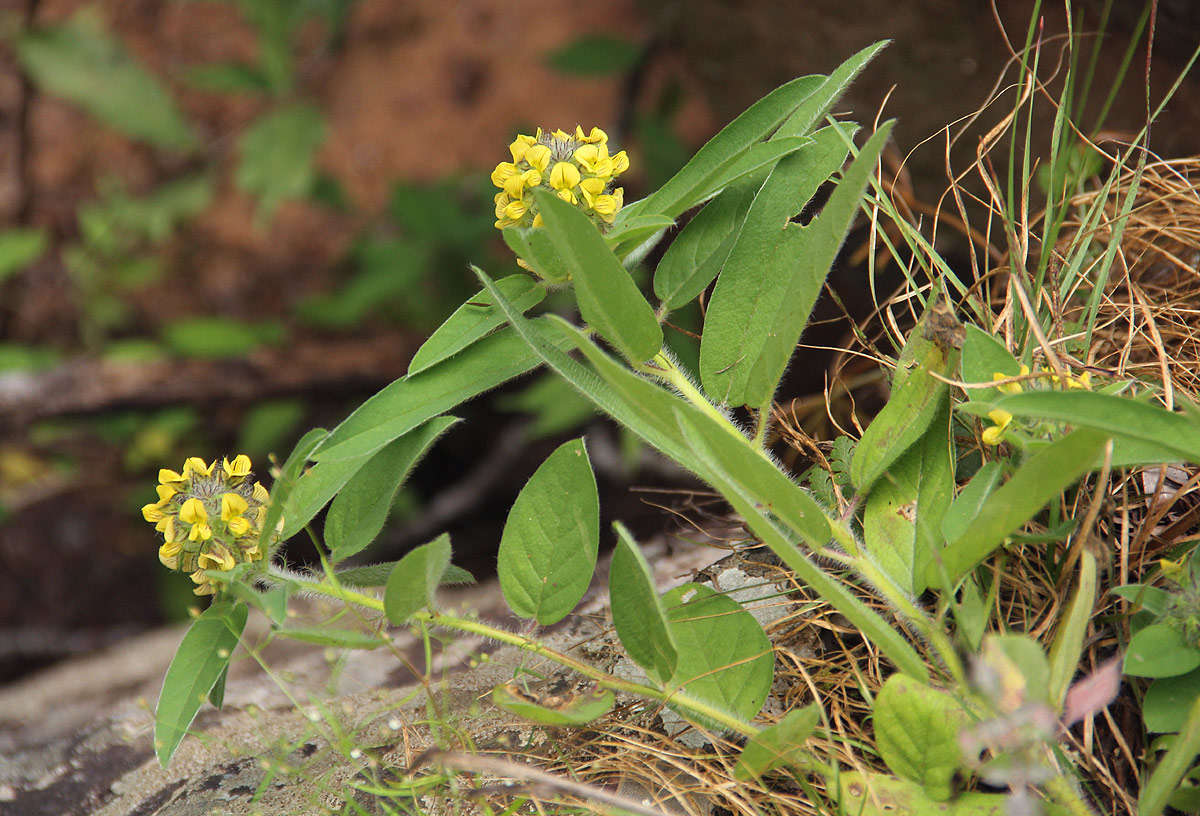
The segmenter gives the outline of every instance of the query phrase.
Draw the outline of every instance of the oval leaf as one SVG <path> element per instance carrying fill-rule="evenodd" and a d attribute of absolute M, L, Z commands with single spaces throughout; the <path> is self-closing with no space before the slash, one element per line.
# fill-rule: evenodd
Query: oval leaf
<path fill-rule="evenodd" d="M 509 512 L 499 549 L 497 572 L 504 598 L 515 614 L 548 625 L 565 617 L 581 599 L 592 577 L 598 552 L 599 528 L 599 500 L 594 476 L 582 438 L 563 444 L 543 462 L 521 491 Z"/>
<path fill-rule="evenodd" d="M 249 615 L 247 605 L 239 602 L 217 601 L 198 617 L 188 629 L 167 671 L 156 709 L 155 724 L 155 750 L 161 765 L 166 767 L 200 708 L 225 673 Z"/>
<path fill-rule="evenodd" d="M 715 279 L 729 254 L 739 233 L 757 189 L 746 186 L 739 186 L 725 191 L 708 203 L 673 240 L 656 268 L 653 281 L 655 293 L 669 311 L 679 308 L 693 300 Z"/>
<path fill-rule="evenodd" d="M 330 550 L 330 559 L 336 563 L 361 551 L 375 539 L 383 528 L 397 491 L 414 467 L 439 437 L 459 420 L 454 417 L 442 416 L 429 421 L 394 441 L 368 460 L 337 494 L 330 507 L 324 527 L 325 541 Z"/>
<path fill-rule="evenodd" d="M 1200 651 L 1187 643 L 1182 633 L 1177 628 L 1165 623 L 1156 623 L 1141 629 L 1131 640 L 1124 659 L 1124 673 L 1135 676 L 1158 678 L 1187 674 L 1200 666 Z"/>
<path fill-rule="evenodd" d="M 634 661 L 646 671 L 647 675 L 659 683 L 665 683 L 675 671 L 677 654 L 662 601 L 656 589 L 652 571 L 628 530 L 619 523 L 613 523 L 618 537 L 612 559 L 609 578 L 610 602 L 614 625 L 622 645 Z"/>
<path fill-rule="evenodd" d="M 663 598 L 678 653 L 676 670 L 670 685 L 682 688 L 688 695 L 725 710 L 747 721 L 757 715 L 766 699 L 773 677 L 774 656 L 770 642 L 755 618 L 735 601 L 706 586 L 690 583 L 671 590 Z"/>
<path fill-rule="evenodd" d="M 951 782 L 962 761 L 957 735 L 969 722 L 968 714 L 949 693 L 932 688 L 905 675 L 895 674 L 888 679 L 876 698 L 874 708 L 874 722 L 876 741 L 880 754 L 890 769 L 899 776 L 920 784 L 929 798 L 944 802 L 952 793 Z"/>
<path fill-rule="evenodd" d="M 1158 679 L 1149 686 L 1143 701 L 1143 717 L 1147 728 L 1150 732 L 1165 733 L 1175 733 L 1179 731 L 1187 717 L 1188 712 L 1200 697 L 1200 670 L 1194 670 L 1186 674 Z"/>
<path fill-rule="evenodd" d="M 449 534 L 444 534 L 433 540 L 412 550 L 397 562 L 389 577 L 385 588 L 384 609 L 389 620 L 395 624 L 401 624 L 416 612 L 433 605 L 435 592 L 450 563 L 451 547 Z"/>

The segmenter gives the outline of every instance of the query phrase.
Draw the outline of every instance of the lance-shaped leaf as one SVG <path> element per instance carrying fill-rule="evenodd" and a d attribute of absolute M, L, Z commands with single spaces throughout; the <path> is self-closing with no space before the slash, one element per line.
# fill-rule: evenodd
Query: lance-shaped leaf
<path fill-rule="evenodd" d="M 577 604 L 586 590 L 595 568 L 599 538 L 599 501 L 595 479 L 582 438 L 563 444 L 543 462 L 521 491 L 509 512 L 499 548 L 497 572 L 503 594 L 513 612 L 522 617 L 536 619 L 541 625 L 549 625 L 565 617 Z"/>
<path fill-rule="evenodd" d="M 763 153 L 760 164 L 745 161 L 745 156 L 757 143 L 779 131 L 782 137 L 806 135 L 808 129 L 828 110 L 849 82 L 887 42 L 880 42 L 859 51 L 829 76 L 814 75 L 797 78 L 776 89 L 746 110 L 702 147 L 673 178 L 648 197 L 627 207 L 626 217 L 661 214 L 673 217 L 700 203 L 738 178 L 775 159 Z"/>
<path fill-rule="evenodd" d="M 877 480 L 866 501 L 863 518 L 864 545 L 883 569 L 912 596 L 919 596 L 926 587 L 926 572 L 935 554 L 942 549 L 941 524 L 951 500 L 954 485 L 949 435 L 949 405 L 944 401 L 938 415 L 918 442 L 896 461 L 889 471 Z"/>
<path fill-rule="evenodd" d="M 741 228 L 758 188 L 739 185 L 725 191 L 708 203 L 674 239 L 656 268 L 654 275 L 654 292 L 668 310 L 680 308 L 693 300 L 714 280 L 727 259 Z"/>
<path fill-rule="evenodd" d="M 759 191 L 717 282 L 706 318 L 701 348 L 700 376 L 707 392 L 722 403 L 759 407 L 766 404 L 775 391 L 860 202 L 868 178 L 891 129 L 890 121 L 871 137 L 843 177 L 819 215 L 805 226 L 790 222 L 815 190 L 840 164 L 844 155 L 838 124 L 815 135 L 816 144 L 780 160 Z"/>
<path fill-rule="evenodd" d="M 934 375 L 949 376 L 957 369 L 958 353 L 953 338 L 939 327 L 946 328 L 953 334 L 957 329 L 957 321 L 943 301 L 932 304 L 912 331 L 899 357 L 888 402 L 867 428 L 855 449 L 850 471 L 852 481 L 857 490 L 864 492 L 911 446 L 921 437 L 948 400 L 948 386 Z"/>
<path fill-rule="evenodd" d="M 1086 429 L 1079 429 L 1050 444 L 1032 456 L 1020 466 L 1006 484 L 992 492 L 980 511 L 966 527 L 958 538 L 950 542 L 941 554 L 941 567 L 936 563 L 931 566 L 928 577 L 930 584 L 941 585 L 942 569 L 950 582 L 949 589 L 964 575 L 1005 542 L 1006 538 L 1028 521 L 1064 489 L 1097 465 L 1107 439 L 1105 435 Z"/>
<path fill-rule="evenodd" d="M 560 256 L 571 271 L 581 315 L 589 325 L 632 362 L 647 361 L 661 349 L 663 338 L 662 331 L 653 311 L 628 272 L 610 249 L 595 225 L 578 209 L 545 190 L 537 189 L 534 194 L 545 223 L 545 229 Z"/>
<path fill-rule="evenodd" d="M 805 540 L 816 546 L 824 546 L 829 528 L 818 507 L 816 519 L 825 525 L 804 523 L 785 534 L 760 508 L 774 500 L 742 494 L 742 486 L 725 474 L 717 463 L 726 455 L 711 453 L 702 433 L 694 430 L 685 438 L 686 426 L 678 421 L 682 415 L 699 424 L 712 439 L 726 434 L 736 443 L 733 432 L 655 384 L 635 374 L 596 347 L 584 334 L 560 319 L 556 321 L 595 367 L 593 371 L 570 357 L 539 332 L 501 297 L 497 299 L 516 331 L 539 353 L 549 366 L 602 409 L 658 449 L 717 488 L 751 526 L 752 530 L 804 581 L 865 632 L 900 669 L 920 679 L 929 676 L 923 661 L 894 627 L 803 554 L 794 542 L 816 530 L 823 530 L 822 538 Z M 778 512 L 793 505 L 786 502 L 773 508 Z M 805 520 L 803 513 L 790 519 L 792 524 Z M 481 274 L 485 287 L 491 281 Z M 780 473 L 771 479 L 788 479 Z"/>
<path fill-rule="evenodd" d="M 504 325 L 506 320 L 486 291 L 481 291 L 462 305 L 442 323 L 417 351 L 410 362 L 408 372 L 411 376 L 447 359 Z M 546 289 L 542 284 L 525 274 L 515 274 L 494 282 L 515 306 L 525 312 L 544 300 Z"/>
<path fill-rule="evenodd" d="M 655 585 L 653 574 L 640 549 L 626 528 L 618 522 L 613 525 L 618 537 L 611 564 L 609 578 L 610 604 L 614 625 L 622 645 L 634 661 L 646 671 L 648 676 L 660 684 L 666 682 L 675 670 L 677 654 L 663 604 Z"/>
<path fill-rule="evenodd" d="M 184 637 L 167 671 L 156 709 L 155 722 L 155 750 L 161 765 L 166 767 L 203 703 L 224 676 L 247 619 L 248 610 L 244 602 L 216 601 L 192 623 Z"/>
<path fill-rule="evenodd" d="M 414 375 L 397 380 L 367 400 L 334 430 L 312 456 L 319 462 L 355 459 L 368 456 L 424 422 L 539 365 L 541 361 L 515 332 L 501 330 L 465 348 L 445 365 L 438 365 Z M 531 332 L 542 332 L 546 321 L 540 318 L 532 321 Z"/>
<path fill-rule="evenodd" d="M 454 417 L 444 416 L 429 421 L 400 437 L 372 456 L 339 491 L 333 500 L 325 520 L 324 537 L 332 561 L 338 562 L 358 553 L 376 538 L 385 524 L 397 491 L 419 461 L 441 435 L 460 420 Z"/>
<path fill-rule="evenodd" d="M 1125 397 L 1083 390 L 1026 392 L 997 399 L 995 406 L 1014 415 L 1066 422 L 1079 427 L 1091 428 L 1112 436 L 1116 441 L 1129 440 L 1157 450 L 1165 461 L 1187 461 L 1200 464 L 1200 420 Z"/>
<path fill-rule="evenodd" d="M 412 550 L 397 562 L 387 580 L 384 598 L 384 610 L 389 620 L 396 625 L 402 623 L 415 613 L 433 605 L 436 591 L 450 563 L 451 555 L 450 536 L 443 534 L 437 538 Z"/>

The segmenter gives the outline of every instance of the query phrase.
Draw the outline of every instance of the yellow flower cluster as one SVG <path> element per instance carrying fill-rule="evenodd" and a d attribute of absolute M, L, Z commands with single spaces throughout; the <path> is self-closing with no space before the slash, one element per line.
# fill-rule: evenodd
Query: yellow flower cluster
<path fill-rule="evenodd" d="M 158 502 L 142 507 L 143 518 L 163 534 L 165 540 L 159 551 L 160 561 L 170 569 L 191 573 L 196 595 L 215 594 L 216 588 L 205 570 L 230 570 L 239 563 L 255 561 L 263 557 L 258 542 L 270 497 L 265 487 L 254 481 L 249 456 L 240 455 L 207 465 L 202 458 L 193 457 L 186 460 L 181 473 L 167 469 L 159 470 Z"/>
<path fill-rule="evenodd" d="M 983 430 L 982 441 L 988 445 L 998 445 L 1014 416 L 1010 412 L 1000 409 L 989 411 L 988 416 L 994 424 Z M 1008 394 L 1022 393 L 1023 388 L 1020 382 L 1003 382 L 1010 377 L 1000 372 L 993 372 L 992 381 L 999 383 L 996 387 L 1001 393 Z M 1078 375 L 1067 374 L 1066 381 L 1068 389 L 1091 389 L 1090 372 L 1085 371 Z M 1019 376 L 1026 377 L 1032 372 L 1027 365 L 1021 363 Z M 1050 373 L 1049 378 L 1055 386 L 1063 382 L 1060 376 Z M 1048 373 L 1048 369 L 1040 368 L 1038 373 Z"/>
<path fill-rule="evenodd" d="M 599 223 L 610 224 L 623 204 L 623 187 L 611 187 L 614 179 L 629 168 L 629 160 L 624 150 L 609 156 L 606 132 L 594 126 L 587 135 L 578 124 L 573 135 L 561 130 L 545 133 L 539 127 L 535 136 L 518 135 L 509 147 L 513 161 L 499 163 L 491 175 L 492 183 L 502 191 L 495 196 L 496 227 L 502 229 L 512 226 L 542 226 L 542 219 L 532 195 L 532 190 L 541 186 L 565 201 L 577 206 Z"/>

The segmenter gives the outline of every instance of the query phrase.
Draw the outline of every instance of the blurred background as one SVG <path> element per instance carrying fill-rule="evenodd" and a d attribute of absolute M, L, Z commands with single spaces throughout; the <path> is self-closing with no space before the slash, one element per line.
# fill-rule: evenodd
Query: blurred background
<path fill-rule="evenodd" d="M 895 40 L 837 108 L 867 124 L 882 115 L 900 118 L 888 160 L 913 202 L 935 202 L 947 184 L 944 127 L 976 112 L 1000 79 L 1036 8 L 1031 0 L 814 0 L 805 3 L 638 0 L 539 3 L 514 0 L 0 0 L 0 683 L 187 613 L 191 582 L 158 566 L 156 533 L 140 518 L 160 467 L 180 468 L 185 457 L 250 454 L 261 478 L 309 427 L 332 427 L 366 397 L 402 374 L 421 340 L 476 289 L 469 262 L 497 276 L 518 271 L 493 225 L 491 171 L 517 132 L 598 125 L 632 157 L 625 200 L 636 199 L 668 178 L 706 138 L 761 95 L 796 75 L 826 72 L 877 38 Z M 397 498 L 390 524 L 367 558 L 386 561 L 448 528 L 458 562 L 482 578 L 490 573 L 505 512 L 525 478 L 560 441 L 585 430 L 602 479 L 605 514 L 648 532 L 673 525 L 664 494 L 628 491 L 628 487 L 687 487 L 686 479 L 648 458 L 561 387 L 534 377 L 520 381 L 455 413 L 470 419 L 438 445 Z M 1090 31 L 1109 7 L 1099 74 L 1095 107 L 1102 106 L 1131 38 L 1146 37 L 1144 2 L 1092 0 L 1075 4 L 1077 31 Z M 1159 2 L 1151 95 L 1161 99 L 1200 39 L 1200 3 Z M 820 314 L 831 319 L 804 339 L 812 345 L 835 344 L 849 329 L 837 300 L 856 318 L 869 311 L 858 234 L 851 237 Z M 1164 157 L 1200 153 L 1200 93 L 1190 77 L 1150 141 Z M 1107 128 L 1134 133 L 1146 117 L 1144 64 L 1115 92 Z M 821 393 L 827 360 L 814 352 L 796 366 L 782 399 Z M 1066 29 L 1061 4 L 1051 4 L 1039 32 L 1049 44 Z M 696 355 L 686 330 L 670 337 L 685 362 Z M 297 541 L 287 557 L 302 563 L 312 552 Z M 699 316 L 682 314 L 680 328 L 697 329 Z"/>

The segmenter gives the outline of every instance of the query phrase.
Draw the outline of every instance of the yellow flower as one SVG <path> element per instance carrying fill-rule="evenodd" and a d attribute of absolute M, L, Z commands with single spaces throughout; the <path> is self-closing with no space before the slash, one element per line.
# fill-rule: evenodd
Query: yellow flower
<path fill-rule="evenodd" d="M 196 594 L 213 594 L 218 590 L 205 570 L 227 571 L 240 563 L 256 561 L 265 557 L 258 543 L 271 495 L 261 483 L 251 481 L 252 463 L 248 456 L 239 455 L 209 464 L 198 458 L 188 458 L 181 473 L 169 470 L 160 470 L 160 483 L 156 488 L 160 501 L 143 507 L 143 517 L 163 534 L 163 542 L 159 549 L 159 559 L 167 568 L 190 573 L 197 585 Z M 219 515 L 221 524 L 212 519 Z"/>
<path fill-rule="evenodd" d="M 191 457 L 186 460 L 184 466 L 183 474 L 185 478 L 195 475 L 207 477 L 211 475 L 215 465 L 215 461 L 211 464 L 206 464 L 202 458 L 196 457 Z"/>
<path fill-rule="evenodd" d="M 576 125 L 573 133 L 560 129 L 545 133 L 540 127 L 534 136 L 520 135 L 509 147 L 513 161 L 499 163 L 492 172 L 491 182 L 502 191 L 495 196 L 495 226 L 500 229 L 511 227 L 540 227 L 544 223 L 534 197 L 527 193 L 539 187 L 553 192 L 562 200 L 580 208 L 602 229 L 613 223 L 617 212 L 623 203 L 623 189 L 612 189 L 613 179 L 629 168 L 629 159 L 624 150 L 610 156 L 607 133 L 596 126 L 586 133 L 581 125 Z"/>
<path fill-rule="evenodd" d="M 559 191 L 572 189 L 579 184 L 581 176 L 578 168 L 571 163 L 560 161 L 555 164 L 550 175 L 550 184 L 552 188 Z"/>
<path fill-rule="evenodd" d="M 510 144 L 509 149 L 514 163 L 518 162 L 525 158 L 528 149 L 536 143 L 538 137 L 533 137 L 525 135 L 518 135 L 514 141 Z M 540 137 L 540 128 L 537 135 Z"/>
<path fill-rule="evenodd" d="M 988 416 L 995 424 L 985 429 L 982 434 L 982 439 L 985 444 L 990 445 L 997 445 L 1001 440 L 1006 429 L 1013 419 L 1013 415 L 1010 413 L 1001 409 L 996 409 L 989 412 Z"/>
<path fill-rule="evenodd" d="M 249 475 L 251 471 L 251 459 L 247 456 L 243 454 L 235 457 L 231 463 L 227 458 L 223 459 L 222 467 L 228 477 L 240 479 Z"/>
<path fill-rule="evenodd" d="M 538 144 L 529 148 L 525 153 L 524 160 L 528 163 L 530 167 L 536 170 L 540 173 L 544 173 L 549 165 L 552 156 L 550 148 L 543 144 Z"/>
<path fill-rule="evenodd" d="M 577 124 L 574 137 L 576 141 L 585 143 L 604 144 L 607 142 L 607 134 L 598 127 L 593 126 L 589 135 L 585 136 L 582 127 Z"/>

